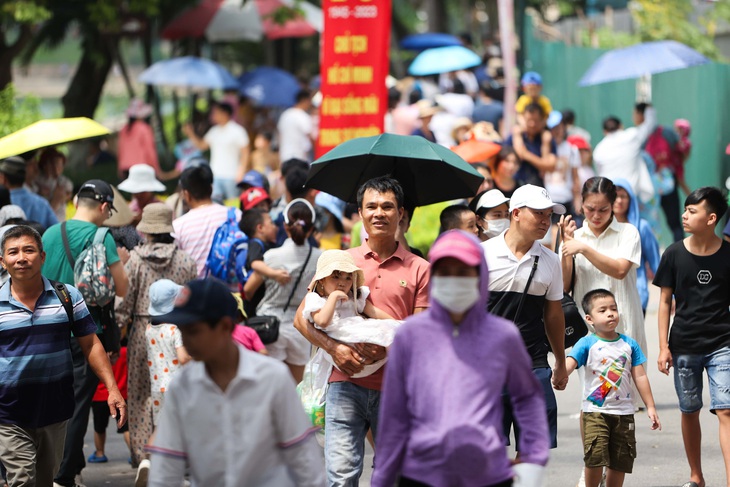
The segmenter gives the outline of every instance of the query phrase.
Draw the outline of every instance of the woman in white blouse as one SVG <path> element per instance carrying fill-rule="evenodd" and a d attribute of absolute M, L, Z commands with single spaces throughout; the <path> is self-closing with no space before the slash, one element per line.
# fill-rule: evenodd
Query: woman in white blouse
<path fill-rule="evenodd" d="M 641 247 L 639 231 L 632 224 L 618 222 L 613 215 L 612 209 L 617 193 L 616 187 L 610 179 L 602 177 L 594 177 L 587 180 L 582 189 L 582 210 L 586 220 L 579 230 L 568 215 L 561 225 L 564 237 L 561 253 L 564 285 L 566 292 L 573 288 L 573 297 L 578 306 L 587 292 L 600 288 L 607 289 L 615 295 L 619 314 L 619 325 L 617 331 L 634 339 L 640 346 L 646 356 L 647 348 L 641 300 L 637 288 L 637 269 L 641 261 Z M 574 269 L 574 280 L 571 284 Z"/>

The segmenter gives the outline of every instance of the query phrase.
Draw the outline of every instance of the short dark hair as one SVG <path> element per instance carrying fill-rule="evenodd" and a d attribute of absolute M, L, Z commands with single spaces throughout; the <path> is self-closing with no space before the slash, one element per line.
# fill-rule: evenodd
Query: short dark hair
<path fill-rule="evenodd" d="M 584 184 L 582 190 L 581 195 L 583 202 L 590 194 L 604 194 L 612 206 L 615 201 L 617 196 L 617 189 L 613 182 L 609 179 L 604 177 L 600 177 L 596 176 L 588 179 Z"/>
<path fill-rule="evenodd" d="M 640 102 L 635 104 L 634 109 L 637 113 L 639 113 L 642 115 L 644 115 L 646 109 L 650 106 L 649 104 L 644 102 Z"/>
<path fill-rule="evenodd" d="M 240 230 L 250 239 L 254 238 L 257 227 L 263 223 L 266 212 L 263 210 L 254 208 L 244 212 L 239 223 Z"/>
<path fill-rule="evenodd" d="M 463 204 L 455 204 L 447 207 L 443 209 L 439 217 L 440 223 L 440 233 L 455 229 L 459 229 L 461 222 L 461 218 L 463 213 L 472 211 L 469 207 Z"/>
<path fill-rule="evenodd" d="M 299 168 L 305 171 L 308 171 L 310 166 L 308 162 L 300 159 L 292 158 L 282 162 L 281 167 L 281 173 L 286 179 L 286 177 L 290 171 L 296 168 Z"/>
<path fill-rule="evenodd" d="M 9 240 L 24 237 L 32 237 L 35 241 L 38 247 L 39 252 L 43 252 L 43 245 L 41 236 L 39 232 L 30 226 L 25 224 L 21 225 L 17 225 L 9 229 L 3 234 L 0 248 L 4 256 L 6 242 Z"/>
<path fill-rule="evenodd" d="M 608 133 L 611 133 L 616 131 L 621 127 L 621 120 L 614 116 L 610 116 L 603 120 L 603 130 Z"/>
<path fill-rule="evenodd" d="M 546 115 L 544 110 L 542 106 L 538 103 L 532 102 L 525 107 L 524 112 L 525 113 L 531 113 L 540 115 L 540 117 L 544 119 Z"/>
<path fill-rule="evenodd" d="M 573 125 L 575 122 L 575 113 L 571 108 L 570 110 L 569 108 L 562 111 L 562 119 L 565 124 L 569 125 Z"/>
<path fill-rule="evenodd" d="M 213 187 L 213 174 L 209 165 L 206 164 L 185 169 L 180 176 L 179 183 L 182 189 L 188 192 L 191 197 L 196 200 L 204 200 L 208 198 L 212 195 Z"/>
<path fill-rule="evenodd" d="M 285 185 L 288 192 L 289 192 L 293 199 L 304 196 L 307 191 L 306 184 L 308 173 L 307 171 L 297 167 L 295 167 L 288 172 L 285 178 Z"/>
<path fill-rule="evenodd" d="M 720 219 L 727 213 L 728 205 L 726 197 L 720 189 L 715 187 L 702 187 L 695 190 L 688 195 L 685 201 L 685 207 L 689 205 L 696 205 L 704 201 L 710 213 L 714 213 L 717 218 L 715 224 L 716 226 Z"/>
<path fill-rule="evenodd" d="M 303 90 L 298 91 L 295 98 L 295 103 L 297 104 L 305 100 L 307 100 L 311 99 L 311 93 L 310 91 L 306 89 L 301 89 Z"/>
<path fill-rule="evenodd" d="M 605 289 L 597 289 L 589 291 L 585 294 L 581 302 L 581 306 L 585 314 L 590 315 L 592 311 L 593 302 L 597 299 L 608 297 L 615 298 L 614 294 L 609 291 Z"/>
<path fill-rule="evenodd" d="M 357 197 L 358 208 L 362 208 L 362 205 L 364 194 L 367 190 L 373 190 L 382 194 L 390 192 L 394 194 L 397 206 L 398 209 L 403 208 L 405 203 L 405 198 L 402 186 L 400 184 L 396 179 L 388 176 L 381 176 L 369 180 L 362 184 L 358 190 Z"/>
<path fill-rule="evenodd" d="M 217 101 L 212 104 L 212 108 L 215 108 L 220 110 L 226 113 L 229 117 L 233 115 L 233 107 L 230 103 L 223 101 Z"/>
<path fill-rule="evenodd" d="M 23 171 L 23 174 L 19 174 L 6 172 L 2 172 L 7 181 L 9 186 L 15 187 L 22 186 L 25 181 L 25 171 Z"/>
<path fill-rule="evenodd" d="M 11 202 L 9 190 L 4 186 L 0 184 L 0 208 L 4 207 L 4 206 L 12 204 Z"/>
<path fill-rule="evenodd" d="M 175 242 L 175 238 L 169 233 L 160 233 L 158 234 L 146 234 L 146 239 L 148 243 L 152 244 L 156 243 L 165 244 L 171 244 Z"/>

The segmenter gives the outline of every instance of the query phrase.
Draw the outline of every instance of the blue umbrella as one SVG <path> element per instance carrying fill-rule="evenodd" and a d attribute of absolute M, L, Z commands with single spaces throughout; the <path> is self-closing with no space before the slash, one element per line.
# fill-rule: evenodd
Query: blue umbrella
<path fill-rule="evenodd" d="M 600 56 L 583 76 L 579 82 L 579 86 L 589 86 L 614 81 L 639 78 L 644 75 L 649 75 L 686 68 L 710 62 L 706 57 L 685 45 L 675 41 L 656 41 L 639 44 L 625 48 L 612 50 Z"/>
<path fill-rule="evenodd" d="M 189 56 L 160 61 L 145 69 L 137 79 L 141 82 L 147 84 L 161 86 L 214 89 L 238 88 L 238 82 L 223 66 L 210 60 Z"/>
<path fill-rule="evenodd" d="M 481 63 L 481 59 L 477 54 L 465 47 L 461 46 L 448 46 L 429 49 L 422 52 L 414 59 L 409 68 L 409 74 L 416 76 L 424 76 L 456 71 L 475 67 Z"/>
<path fill-rule="evenodd" d="M 289 73 L 280 69 L 266 66 L 262 66 L 241 75 L 238 80 L 240 93 L 245 96 L 252 99 L 256 105 L 265 106 L 281 107 L 286 108 L 294 105 L 296 94 L 302 89 L 297 79 Z"/>
<path fill-rule="evenodd" d="M 400 43 L 400 48 L 407 50 L 421 51 L 427 49 L 438 47 L 451 46 L 457 46 L 462 45 L 461 40 L 455 36 L 443 33 L 423 33 L 421 34 L 416 34 L 405 37 Z"/>

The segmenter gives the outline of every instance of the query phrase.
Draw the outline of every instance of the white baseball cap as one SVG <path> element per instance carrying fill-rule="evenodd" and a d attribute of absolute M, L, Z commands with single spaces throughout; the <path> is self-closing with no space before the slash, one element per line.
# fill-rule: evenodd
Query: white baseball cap
<path fill-rule="evenodd" d="M 492 189 L 484 193 L 480 198 L 477 203 L 476 209 L 485 208 L 491 209 L 501 205 L 510 201 L 500 190 L 496 189 Z"/>
<path fill-rule="evenodd" d="M 509 209 L 510 213 L 515 209 L 525 207 L 538 210 L 542 210 L 551 208 L 555 214 L 561 215 L 566 213 L 566 207 L 558 203 L 553 203 L 546 189 L 538 186 L 528 184 L 520 187 L 515 190 L 510 201 L 510 205 Z"/>

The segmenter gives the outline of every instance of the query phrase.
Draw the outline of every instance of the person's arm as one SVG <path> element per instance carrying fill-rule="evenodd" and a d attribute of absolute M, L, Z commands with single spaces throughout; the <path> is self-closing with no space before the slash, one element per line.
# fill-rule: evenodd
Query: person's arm
<path fill-rule="evenodd" d="M 365 365 L 360 361 L 365 359 L 349 345 L 339 342 L 331 338 L 325 333 L 315 328 L 314 325 L 304 318 L 302 312 L 304 305 L 304 299 L 296 312 L 295 319 L 293 325 L 309 342 L 315 346 L 320 348 L 330 355 L 338 369 L 348 376 L 351 376 L 361 371 Z"/>
<path fill-rule="evenodd" d="M 572 256 L 568 256 L 565 252 L 563 246 L 566 241 L 574 239 L 574 235 L 576 228 L 576 224 L 571 215 L 565 215 L 560 217 L 558 225 L 559 231 L 562 236 L 563 242 L 559 249 L 559 254 L 561 258 L 561 264 L 563 283 L 563 288 L 565 293 L 569 293 L 574 284 L 571 280 L 573 276 L 573 272 L 574 260 Z"/>
<path fill-rule="evenodd" d="M 123 265 L 121 261 L 119 261 L 109 266 L 110 272 L 114 280 L 115 288 L 116 292 L 116 296 L 123 298 L 125 297 L 128 291 L 128 286 L 129 282 Z"/>
<path fill-rule="evenodd" d="M 250 145 L 247 145 L 241 148 L 240 152 L 239 163 L 239 167 L 237 172 L 236 181 L 241 181 L 246 173 L 251 169 L 250 154 Z"/>
<path fill-rule="evenodd" d="M 366 301 L 365 306 L 363 310 L 363 314 L 364 314 L 370 318 L 375 319 L 395 319 L 384 311 L 380 309 L 373 305 L 370 301 Z"/>
<path fill-rule="evenodd" d="M 204 151 L 208 150 L 210 147 L 208 142 L 203 138 L 198 137 L 193 128 L 191 124 L 187 124 L 183 125 L 183 132 L 199 150 Z"/>
<path fill-rule="evenodd" d="M 343 291 L 336 290 L 328 296 L 324 305 L 321 309 L 312 312 L 312 318 L 315 324 L 322 328 L 324 328 L 330 325 L 334 316 L 335 308 L 339 301 L 347 301 L 348 297 Z"/>
<path fill-rule="evenodd" d="M 263 283 L 263 277 L 258 272 L 254 272 L 249 278 L 244 286 L 244 295 L 248 298 L 249 297 L 253 297 L 256 292 Z"/>
<path fill-rule="evenodd" d="M 137 267 L 140 262 L 136 252 L 133 252 L 125 266 L 125 273 L 128 277 L 128 291 L 124 298 L 120 301 L 118 299 L 115 309 L 115 318 L 118 325 L 123 329 L 130 327 L 132 323 L 134 307 L 136 303 L 136 295 L 138 288 L 136 281 L 137 271 Z"/>
<path fill-rule="evenodd" d="M 614 259 L 600 252 L 584 242 L 574 239 L 563 243 L 564 253 L 571 257 L 578 254 L 582 254 L 592 264 L 601 272 L 613 278 L 620 280 L 624 279 L 634 265 L 631 261 L 622 258 Z"/>
<path fill-rule="evenodd" d="M 578 363 L 574 357 L 568 356 L 566 359 L 566 372 L 569 377 L 578 367 Z"/>
<path fill-rule="evenodd" d="M 552 379 L 553 387 L 557 390 L 564 390 L 568 382 L 568 374 L 566 369 L 565 352 L 565 317 L 562 309 L 562 305 L 561 301 L 553 301 L 545 300 L 543 317 L 546 335 L 555 358 L 555 362 Z"/>
<path fill-rule="evenodd" d="M 668 287 L 661 287 L 659 302 L 658 317 L 658 322 L 659 346 L 660 350 L 657 362 L 659 371 L 668 376 L 669 370 L 673 365 L 673 361 L 668 342 L 669 336 L 670 314 L 673 297 L 673 289 Z"/>
<path fill-rule="evenodd" d="M 180 365 L 184 365 L 190 361 L 192 360 L 192 358 L 188 353 L 184 346 L 179 346 L 181 347 L 176 347 L 176 355 Z"/>
<path fill-rule="evenodd" d="M 656 128 L 657 122 L 656 111 L 652 106 L 648 106 L 645 110 L 644 115 L 644 122 L 636 127 L 638 137 L 641 145 L 645 144 L 644 143 Z"/>
<path fill-rule="evenodd" d="M 652 423 L 651 428 L 652 430 L 661 429 L 661 424 L 656 409 L 649 381 L 643 364 L 632 367 L 631 372 L 634 382 L 641 398 L 646 406 L 647 414 Z"/>
<path fill-rule="evenodd" d="M 287 284 L 291 281 L 291 275 L 284 269 L 274 269 L 267 265 L 261 258 L 257 260 L 252 261 L 251 266 L 252 269 L 264 277 L 275 280 L 279 285 L 283 286 Z"/>
<path fill-rule="evenodd" d="M 126 404 L 118 388 L 108 356 L 96 334 L 92 333 L 88 335 L 75 337 L 89 365 L 95 374 L 105 386 L 109 393 L 107 401 L 111 416 L 117 420 L 117 424 L 120 429 L 126 423 L 127 417 L 127 413 Z"/>

